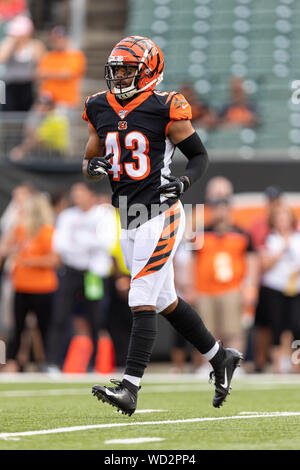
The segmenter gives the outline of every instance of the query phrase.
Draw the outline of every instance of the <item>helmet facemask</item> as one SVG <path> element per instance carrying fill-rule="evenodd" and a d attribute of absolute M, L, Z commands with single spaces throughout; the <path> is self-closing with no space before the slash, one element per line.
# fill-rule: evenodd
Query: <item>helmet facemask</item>
<path fill-rule="evenodd" d="M 105 78 L 109 89 L 112 94 L 121 99 L 127 99 L 131 97 L 135 94 L 146 90 L 149 85 L 139 89 L 139 81 L 144 78 L 152 76 L 152 72 L 149 67 L 145 63 L 129 62 L 124 63 L 120 61 L 117 61 L 115 57 L 111 57 L 113 58 L 109 58 L 108 62 L 105 66 Z M 127 72 L 123 78 L 115 78 L 115 67 L 117 66 L 126 67 Z M 128 86 L 123 87 L 122 84 L 123 80 L 127 80 L 132 77 L 132 83 Z M 128 67 L 136 67 L 136 71 L 134 75 L 130 75 Z M 161 82 L 162 76 L 159 80 L 155 80 L 156 84 L 157 83 Z M 115 84 L 118 83 L 118 86 Z"/>
<path fill-rule="evenodd" d="M 138 81 L 140 77 L 139 68 L 138 64 L 135 62 L 129 63 L 131 62 L 122 63 L 114 60 L 110 60 L 105 66 L 105 78 L 109 89 L 112 94 L 121 99 L 127 99 L 131 97 L 138 92 Z M 119 66 L 126 68 L 125 76 L 121 78 L 115 77 L 116 67 Z M 128 81 L 128 79 L 132 79 L 130 85 L 124 85 L 124 80 Z M 135 67 L 136 69 L 134 75 L 129 69 L 129 67 Z"/>

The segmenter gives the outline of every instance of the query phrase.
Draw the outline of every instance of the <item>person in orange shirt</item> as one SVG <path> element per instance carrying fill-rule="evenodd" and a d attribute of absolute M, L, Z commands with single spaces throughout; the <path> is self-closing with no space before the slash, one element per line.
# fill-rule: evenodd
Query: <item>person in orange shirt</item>
<path fill-rule="evenodd" d="M 209 181 L 206 190 L 206 202 L 209 206 L 211 214 L 211 225 L 204 228 L 204 243 L 202 248 L 194 250 L 194 273 L 197 310 L 210 331 L 223 341 L 225 347 L 229 344 L 241 351 L 245 350 L 244 338 L 241 319 L 242 315 L 242 307 L 254 303 L 258 273 L 258 261 L 252 247 L 250 236 L 239 228 L 231 224 L 231 198 L 233 190 L 231 182 L 222 177 L 216 177 Z"/>
<path fill-rule="evenodd" d="M 52 50 L 47 53 L 40 62 L 35 76 L 40 83 L 39 93 L 47 92 L 51 93 L 55 102 L 58 106 L 69 108 L 74 108 L 79 104 L 80 98 L 80 89 L 81 81 L 85 73 L 86 61 L 84 54 L 78 50 L 74 50 L 69 47 L 69 38 L 64 27 L 60 26 L 56 26 L 50 33 L 50 41 Z"/>
<path fill-rule="evenodd" d="M 29 312 L 33 312 L 36 316 L 43 343 L 44 346 L 51 317 L 53 294 L 57 288 L 58 283 L 55 268 L 59 261 L 59 257 L 52 250 L 52 238 L 54 230 L 52 209 L 46 195 L 37 192 L 25 202 L 22 222 L 13 229 L 11 235 L 6 244 L 6 255 L 11 257 L 12 265 L 12 283 L 15 291 L 14 304 L 15 329 L 13 338 L 8 348 L 8 362 L 6 366 L 7 371 L 18 371 L 23 366 L 18 361 L 18 353 L 21 341 L 21 335 L 24 330 L 26 317 Z"/>

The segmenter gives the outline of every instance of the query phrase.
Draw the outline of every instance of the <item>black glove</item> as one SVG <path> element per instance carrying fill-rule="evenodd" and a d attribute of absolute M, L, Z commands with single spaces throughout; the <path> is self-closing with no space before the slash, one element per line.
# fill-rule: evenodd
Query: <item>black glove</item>
<path fill-rule="evenodd" d="M 171 175 L 169 176 L 165 176 L 163 177 L 171 182 L 158 187 L 158 190 L 160 194 L 167 198 L 171 199 L 180 197 L 185 191 L 189 188 L 190 184 L 188 177 L 185 176 L 177 177 Z"/>
<path fill-rule="evenodd" d="M 91 176 L 99 176 L 103 175 L 103 176 L 107 175 L 108 170 L 112 167 L 111 163 L 109 161 L 113 156 L 113 154 L 111 153 L 103 157 L 95 157 L 89 160 L 88 159 L 87 169 L 87 173 Z"/>

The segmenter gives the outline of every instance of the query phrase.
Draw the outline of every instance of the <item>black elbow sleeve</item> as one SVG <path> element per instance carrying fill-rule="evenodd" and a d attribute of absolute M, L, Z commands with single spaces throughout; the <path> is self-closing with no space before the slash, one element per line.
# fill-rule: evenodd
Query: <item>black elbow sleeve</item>
<path fill-rule="evenodd" d="M 208 165 L 208 155 L 206 150 L 201 140 L 196 131 L 192 135 L 180 142 L 177 146 L 179 149 L 186 157 L 189 161 L 186 167 L 185 175 L 190 179 L 191 184 L 204 175 L 207 169 Z"/>
<path fill-rule="evenodd" d="M 207 155 L 207 152 L 199 136 L 196 131 L 194 133 L 179 143 L 178 142 L 177 146 L 182 153 L 189 159 L 195 156 L 200 155 Z"/>

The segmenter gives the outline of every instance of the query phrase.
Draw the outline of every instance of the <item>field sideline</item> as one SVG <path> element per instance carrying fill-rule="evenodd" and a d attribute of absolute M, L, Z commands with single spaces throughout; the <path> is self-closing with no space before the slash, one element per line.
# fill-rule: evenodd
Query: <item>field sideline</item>
<path fill-rule="evenodd" d="M 298 431 L 300 424 L 300 404 L 299 397 L 300 375 L 242 375 L 234 379 L 232 393 L 222 408 L 214 409 L 211 404 L 214 388 L 207 380 L 193 375 L 147 374 L 140 393 L 137 412 L 131 417 L 118 414 L 115 409 L 96 400 L 91 393 L 91 386 L 95 383 L 107 384 L 110 377 L 91 374 L 80 376 L 59 375 L 55 377 L 39 374 L 0 374 L 0 410 L 1 414 L 0 437 L 0 449 L 15 450 L 93 450 L 205 450 L 214 449 L 251 450 L 300 449 L 300 437 Z"/>

